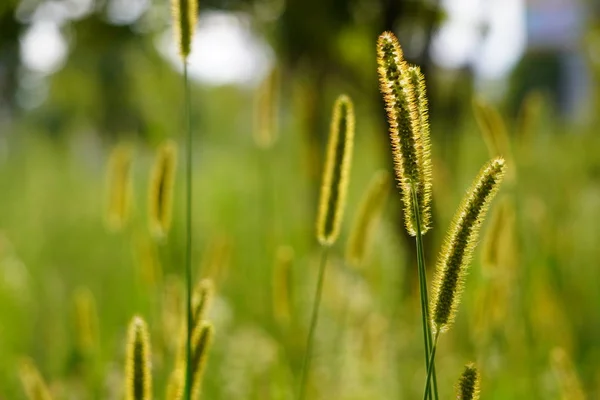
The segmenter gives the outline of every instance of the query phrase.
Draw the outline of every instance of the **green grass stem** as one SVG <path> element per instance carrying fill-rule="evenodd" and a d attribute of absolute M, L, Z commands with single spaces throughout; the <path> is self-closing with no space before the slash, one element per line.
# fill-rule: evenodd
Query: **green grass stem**
<path fill-rule="evenodd" d="M 430 394 L 430 387 L 431 387 L 430 383 L 432 375 L 434 371 L 434 363 L 436 351 L 440 330 L 438 330 L 435 335 L 433 345 L 431 351 L 430 357 L 428 361 L 427 375 L 423 399 L 426 400 Z"/>
<path fill-rule="evenodd" d="M 324 279 L 329 250 L 329 246 L 324 246 L 322 249 L 317 286 L 313 305 L 312 314 L 307 341 L 301 376 L 299 395 L 298 400 L 304 400 L 306 395 L 308 374 L 310 369 L 310 365 L 315 332 L 317 323 Z"/>
<path fill-rule="evenodd" d="M 433 371 L 429 371 L 429 359 L 432 346 L 432 338 L 431 327 L 428 308 L 429 302 L 428 297 L 427 282 L 424 255 L 420 215 L 418 211 L 418 202 L 416 190 L 411 190 L 412 192 L 416 226 L 416 236 L 415 236 L 417 251 L 417 258 L 419 281 L 423 331 L 425 350 L 425 364 L 427 368 L 428 375 L 432 372 L 433 378 L 433 384 L 434 388 L 433 392 L 436 400 L 438 399 L 437 380 L 435 370 L 435 364 L 432 365 Z M 431 394 L 429 394 L 429 398 L 431 399 Z"/>

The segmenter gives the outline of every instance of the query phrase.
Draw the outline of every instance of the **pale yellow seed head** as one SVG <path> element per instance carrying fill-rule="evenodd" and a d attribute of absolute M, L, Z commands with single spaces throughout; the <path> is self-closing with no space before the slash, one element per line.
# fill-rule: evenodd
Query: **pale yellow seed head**
<path fill-rule="evenodd" d="M 562 400 L 584 400 L 586 397 L 583 390 L 575 367 L 566 351 L 563 348 L 557 347 L 552 350 L 550 357 L 551 365 L 560 390 Z"/>
<path fill-rule="evenodd" d="M 280 76 L 279 68 L 274 67 L 257 89 L 255 96 L 254 117 L 254 127 L 253 134 L 254 140 L 257 146 L 262 149 L 267 149 L 273 147 L 278 135 L 279 98 Z"/>
<path fill-rule="evenodd" d="M 417 223 L 414 202 L 413 191 L 416 191 L 418 205 L 417 209 L 421 222 L 421 233 L 427 232 L 430 227 L 431 182 L 431 168 L 429 136 L 428 109 L 424 78 L 418 67 L 409 67 L 404 59 L 402 50 L 395 36 L 390 32 L 385 32 L 379 36 L 377 44 L 377 57 L 380 88 L 386 107 L 396 178 L 400 186 L 404 205 L 405 223 L 408 233 L 414 237 L 417 233 Z"/>
<path fill-rule="evenodd" d="M 20 380 L 28 400 L 53 400 L 45 383 L 34 362 L 29 358 L 24 358 L 20 360 L 18 371 Z"/>
<path fill-rule="evenodd" d="M 433 283 L 433 294 L 431 304 L 431 317 L 433 328 L 437 330 L 445 331 L 453 321 L 457 310 L 471 258 L 479 237 L 479 229 L 491 202 L 497 192 L 505 172 L 505 161 L 501 158 L 495 158 L 488 162 L 481 170 L 458 208 L 447 234 L 439 256 Z"/>
<path fill-rule="evenodd" d="M 352 158 L 355 122 L 353 105 L 351 99 L 345 95 L 341 95 L 335 102 L 329 137 L 321 190 L 317 220 L 317 237 L 322 246 L 331 246 L 339 235 L 344 211 Z"/>
<path fill-rule="evenodd" d="M 177 148 L 174 142 L 168 141 L 161 145 L 158 150 L 154 166 L 151 175 L 149 195 L 149 220 L 151 233 L 157 238 L 162 238 L 167 235 L 171 225 L 173 201 L 173 196 L 177 163 Z"/>
<path fill-rule="evenodd" d="M 175 40 L 178 45 L 180 55 L 185 62 L 191 51 L 192 42 L 195 29 L 197 23 L 198 11 L 198 0 L 171 0 L 173 24 L 175 36 Z"/>
<path fill-rule="evenodd" d="M 98 318 L 96 308 L 96 303 L 92 292 L 87 288 L 77 288 L 74 294 L 73 298 L 75 313 L 75 324 L 78 350 L 82 355 L 87 355 L 94 351 L 97 347 L 98 337 Z"/>
<path fill-rule="evenodd" d="M 374 234 L 382 211 L 386 203 L 392 184 L 392 178 L 387 171 L 381 170 L 374 175 L 364 196 L 350 232 L 350 237 L 347 244 L 346 253 L 346 260 L 352 265 L 359 268 L 363 263 L 367 255 L 367 250 Z"/>
<path fill-rule="evenodd" d="M 136 316 L 131 320 L 128 330 L 126 351 L 125 374 L 125 400 L 152 400 L 152 394 L 151 357 L 151 350 L 147 325 L 141 317 Z"/>
<path fill-rule="evenodd" d="M 276 251 L 272 282 L 273 297 L 272 295 L 273 312 L 275 320 L 282 326 L 288 326 L 291 319 L 292 295 L 293 284 L 292 280 L 292 269 L 294 257 L 294 250 L 289 246 L 280 246 Z"/>
<path fill-rule="evenodd" d="M 107 205 L 106 224 L 110 231 L 119 231 L 124 227 L 128 219 L 131 205 L 132 190 L 131 179 L 132 151 L 130 145 L 122 144 L 115 147 L 112 151 L 108 162 L 106 178 L 107 198 Z"/>

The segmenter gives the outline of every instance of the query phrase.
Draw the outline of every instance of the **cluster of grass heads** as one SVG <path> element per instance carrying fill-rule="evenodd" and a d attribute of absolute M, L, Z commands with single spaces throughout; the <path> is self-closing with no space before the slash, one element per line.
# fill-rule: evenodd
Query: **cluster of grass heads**
<path fill-rule="evenodd" d="M 584 242 L 562 238 L 593 227 L 594 206 L 600 203 L 594 184 L 595 160 L 566 159 L 549 172 L 546 158 L 597 145 L 597 140 L 586 136 L 570 141 L 533 136 L 541 100 L 536 94 L 525 101 L 514 138 L 498 110 L 478 98 L 472 105 L 483 142 L 475 129 L 459 139 L 465 156 L 456 172 L 432 162 L 425 80 L 418 67 L 407 65 L 395 36 L 387 31 L 376 42 L 378 71 L 387 114 L 397 189 L 393 188 L 390 172 L 379 169 L 360 117 L 365 115 L 365 107 L 344 94 L 335 100 L 318 204 L 311 201 L 312 182 L 296 158 L 302 135 L 278 135 L 278 71 L 274 71 L 259 90 L 254 154 L 250 144 L 198 150 L 194 143 L 187 65 L 196 13 L 194 2 L 176 1 L 173 8 L 184 69 L 185 136 L 181 141 L 185 180 L 179 179 L 178 146 L 170 140 L 159 146 L 153 161 L 135 145 L 118 145 L 106 159 L 108 164 L 106 210 L 98 196 L 102 173 L 88 160 L 62 156 L 63 150 L 37 139 L 30 146 L 37 164 L 28 164 L 22 156 L 12 154 L 3 160 L 4 192 L 0 246 L 0 309 L 4 324 L 0 336 L 0 397 L 37 399 L 82 398 L 170 399 L 207 398 L 249 399 L 336 398 L 448 398 L 453 390 L 459 399 L 492 398 L 553 397 L 579 399 L 594 391 L 594 353 L 582 354 L 600 329 L 597 322 L 584 319 L 594 308 L 587 302 L 570 319 L 568 298 L 597 300 L 594 271 L 571 272 L 568 267 L 594 259 L 596 235 Z M 506 190 L 486 229 L 479 259 L 475 251 L 486 212 L 504 176 Z M 416 260 L 402 261 L 410 251 L 401 247 L 394 220 L 402 218 L 416 245 Z M 426 233 L 441 247 L 432 285 L 428 283 Z M 542 181 L 550 179 L 578 186 L 582 196 L 551 191 Z M 486 144 L 490 158 L 459 202 L 476 165 L 481 163 Z M 481 265 L 472 276 L 465 285 L 470 263 Z M 148 202 L 141 201 L 142 182 L 147 182 Z M 355 221 L 344 230 L 344 215 L 350 213 Z M 404 213 L 394 213 L 387 203 L 401 205 Z M 436 226 L 450 225 L 445 238 Z M 414 285 L 417 298 L 402 289 Z M 437 350 L 442 331 L 448 337 Z M 345 252 L 336 245 L 346 239 Z M 315 219 L 316 235 L 310 233 Z"/>

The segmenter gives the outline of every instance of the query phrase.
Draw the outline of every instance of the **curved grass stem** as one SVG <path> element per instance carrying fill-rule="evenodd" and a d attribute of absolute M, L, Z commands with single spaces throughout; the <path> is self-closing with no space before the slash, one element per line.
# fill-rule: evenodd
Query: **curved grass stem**
<path fill-rule="evenodd" d="M 300 387 L 298 400 L 304 400 L 306 395 L 308 374 L 310 369 L 310 365 L 315 332 L 318 319 L 319 310 L 326 267 L 329 249 L 330 247 L 326 246 L 322 248 L 318 280 L 313 305 L 311 321 L 309 331 L 301 375 Z"/>
<path fill-rule="evenodd" d="M 423 331 L 425 350 L 425 364 L 427 368 L 428 375 L 430 374 L 429 365 L 430 352 L 432 351 L 432 337 L 428 306 L 429 302 L 428 297 L 427 282 L 423 246 L 421 223 L 421 219 L 419 211 L 419 204 L 417 194 L 413 187 L 412 191 L 413 203 L 416 225 L 416 236 L 417 258 L 420 294 Z M 433 371 L 431 371 L 433 378 L 433 393 L 436 400 L 438 399 L 437 381 L 435 369 L 435 364 L 432 364 Z M 431 393 L 428 398 L 431 399 Z"/>

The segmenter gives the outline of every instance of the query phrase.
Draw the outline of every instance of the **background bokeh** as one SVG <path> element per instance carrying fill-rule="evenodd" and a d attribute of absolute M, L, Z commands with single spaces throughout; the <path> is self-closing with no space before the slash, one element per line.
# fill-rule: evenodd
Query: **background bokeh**
<path fill-rule="evenodd" d="M 447 226 L 461 198 L 479 168 L 496 150 L 488 147 L 474 113 L 473 100 L 497 112 L 495 128 L 505 131 L 511 141 L 504 151 L 511 171 L 492 209 L 501 208 L 504 232 L 491 264 L 478 252 L 474 259 L 456 324 L 440 341 L 437 364 L 441 398 L 450 398 L 463 365 L 472 360 L 481 368 L 483 399 L 591 399 L 600 397 L 600 315 L 600 229 L 600 147 L 598 103 L 600 92 L 600 2 L 588 0 L 203 0 L 190 61 L 194 138 L 194 275 L 214 279 L 217 295 L 209 315 L 217 330 L 202 390 L 205 399 L 293 399 L 297 386 L 319 258 L 314 223 L 324 148 L 334 99 L 342 92 L 352 96 L 357 111 L 356 142 L 344 225 L 329 266 L 311 379 L 311 398 L 354 399 L 420 398 L 425 377 L 414 244 L 403 228 L 400 195 L 392 190 L 361 269 L 352 268 L 344 259 L 346 239 L 370 179 L 379 169 L 392 170 L 386 120 L 376 75 L 375 42 L 381 31 L 395 31 L 409 61 L 422 66 L 429 94 L 434 174 L 434 224 L 424 243 L 430 277 Z M 157 147 L 168 138 L 183 146 L 183 83 L 171 26 L 170 6 L 166 0 L 1 0 L 0 5 L 0 400 L 25 399 L 17 368 L 23 356 L 33 358 L 56 399 L 120 399 L 123 395 L 123 368 L 126 328 L 133 314 L 142 315 L 151 328 L 155 398 L 163 398 L 176 347 L 183 290 L 184 219 L 182 155 L 176 181 L 173 226 L 166 240 L 156 241 L 148 230 L 147 205 L 150 172 Z M 106 171 L 111 151 L 119 144 L 132 149 L 132 205 L 126 225 L 118 231 L 107 229 Z M 81 303 L 95 304 L 93 344 L 81 344 Z M 288 291 L 281 288 L 282 262 L 290 266 Z M 493 218 L 489 218 L 482 231 L 484 238 Z M 280 303 L 288 295 L 289 310 Z"/>

